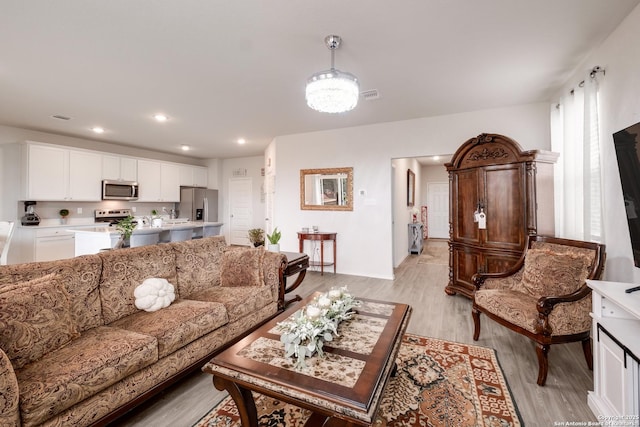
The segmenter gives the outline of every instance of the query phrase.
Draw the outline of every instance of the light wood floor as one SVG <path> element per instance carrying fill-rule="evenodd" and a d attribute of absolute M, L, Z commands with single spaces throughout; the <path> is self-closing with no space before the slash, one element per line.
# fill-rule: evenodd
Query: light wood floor
<path fill-rule="evenodd" d="M 378 299 L 407 303 L 413 307 L 412 319 L 408 327 L 410 333 L 495 348 L 501 365 L 526 427 L 551 426 L 555 423 L 571 421 L 597 421 L 587 405 L 587 391 L 592 389 L 592 373 L 588 369 L 579 343 L 552 346 L 549 354 L 550 366 L 546 385 L 542 387 L 536 386 L 537 364 L 534 343 L 482 316 L 482 329 L 479 341 L 472 341 L 473 326 L 470 312 L 472 303 L 462 296 L 447 296 L 444 291 L 448 278 L 448 266 L 418 263 L 419 255 L 411 255 L 395 270 L 395 281 L 327 273 L 321 276 L 319 272 L 310 271 L 298 289 L 300 295 L 305 296 L 318 290 L 323 291 L 335 286 L 347 286 L 352 294 Z M 189 427 L 201 418 L 216 403 L 225 396 L 213 387 L 210 375 L 198 372 L 114 424 L 120 426 Z M 446 251 L 446 243 L 442 241 L 427 241 L 426 245 L 443 247 Z"/>

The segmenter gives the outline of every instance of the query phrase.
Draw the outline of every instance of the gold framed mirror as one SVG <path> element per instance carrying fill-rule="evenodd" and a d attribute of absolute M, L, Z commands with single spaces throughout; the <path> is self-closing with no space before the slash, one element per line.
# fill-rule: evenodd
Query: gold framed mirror
<path fill-rule="evenodd" d="M 328 210 L 349 211 L 353 210 L 353 167 L 344 167 L 342 168 L 304 169 L 300 170 L 300 208 L 303 210 Z"/>

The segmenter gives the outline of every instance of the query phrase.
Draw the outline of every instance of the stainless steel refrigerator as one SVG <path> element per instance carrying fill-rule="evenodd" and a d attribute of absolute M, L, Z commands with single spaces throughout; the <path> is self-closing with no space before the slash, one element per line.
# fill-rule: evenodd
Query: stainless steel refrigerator
<path fill-rule="evenodd" d="M 193 221 L 218 222 L 218 190 L 194 187 L 181 187 L 180 194 L 180 201 L 178 209 L 180 217 L 186 217 Z"/>

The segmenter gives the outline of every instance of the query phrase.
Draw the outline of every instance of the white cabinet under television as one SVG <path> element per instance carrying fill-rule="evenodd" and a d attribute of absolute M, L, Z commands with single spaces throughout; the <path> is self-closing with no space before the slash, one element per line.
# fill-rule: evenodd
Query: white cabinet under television
<path fill-rule="evenodd" d="M 640 291 L 625 294 L 625 290 L 637 285 L 626 283 L 587 280 L 588 284 L 592 289 L 592 312 L 593 324 L 592 335 L 594 364 L 593 362 L 594 392 L 589 392 L 588 399 L 589 407 L 600 420 L 623 420 L 627 423 L 621 425 L 640 426 L 640 400 Z"/>

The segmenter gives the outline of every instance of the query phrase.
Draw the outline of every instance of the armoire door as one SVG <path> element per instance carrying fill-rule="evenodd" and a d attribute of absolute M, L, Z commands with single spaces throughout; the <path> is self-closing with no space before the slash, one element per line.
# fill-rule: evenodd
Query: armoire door
<path fill-rule="evenodd" d="M 452 178 L 452 191 L 451 208 L 454 220 L 453 223 L 453 236 L 454 241 L 470 244 L 481 244 L 481 238 L 477 224 L 474 220 L 474 213 L 477 209 L 480 198 L 479 193 L 479 189 L 483 187 L 480 183 L 481 176 L 478 169 L 469 169 L 456 172 Z"/>
<path fill-rule="evenodd" d="M 452 251 L 453 261 L 453 270 L 451 271 L 452 277 L 450 277 L 452 284 L 455 284 L 456 289 L 469 297 L 473 292 L 474 287 L 472 279 L 473 277 L 478 271 L 483 269 L 483 259 L 481 252 L 463 245 L 464 246 L 454 246 Z"/>
<path fill-rule="evenodd" d="M 497 248 L 515 251 L 520 251 L 524 248 L 526 240 L 526 218 L 527 206 L 525 170 L 525 163 L 512 164 L 486 167 L 482 169 L 483 180 L 483 198 L 487 224 L 486 229 L 482 234 L 483 246 L 487 248 Z"/>

